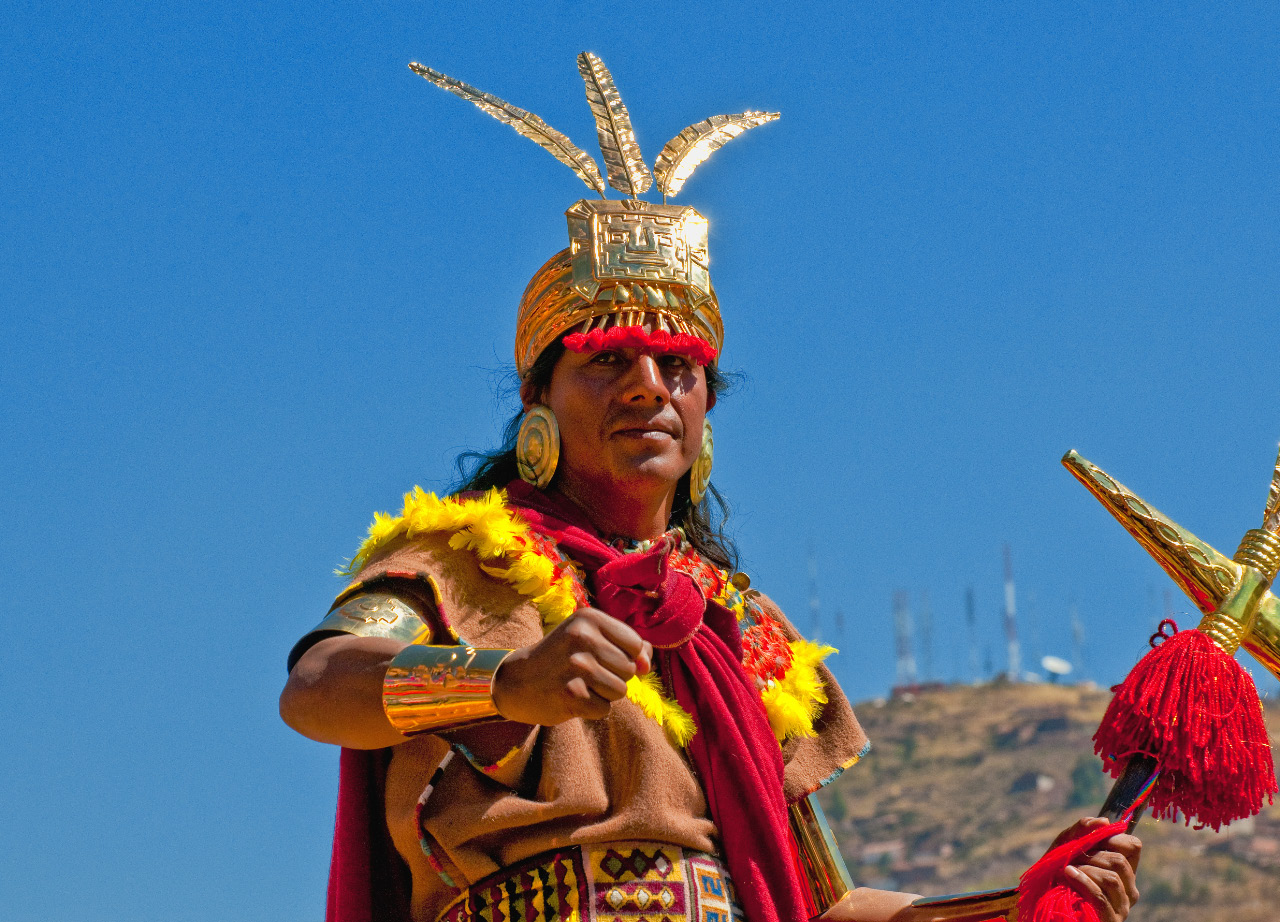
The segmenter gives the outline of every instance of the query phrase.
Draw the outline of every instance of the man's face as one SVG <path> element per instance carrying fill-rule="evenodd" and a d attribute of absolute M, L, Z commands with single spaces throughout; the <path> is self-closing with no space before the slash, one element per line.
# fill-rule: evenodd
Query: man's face
<path fill-rule="evenodd" d="M 638 349 L 624 348 L 584 353 L 566 351 L 556 364 L 544 401 L 554 412 L 560 428 L 561 449 L 558 473 L 566 490 L 598 495 L 646 489 L 671 488 L 690 469 L 701 447 L 704 416 L 715 400 L 707 389 L 704 369 L 683 355 L 649 355 Z"/>

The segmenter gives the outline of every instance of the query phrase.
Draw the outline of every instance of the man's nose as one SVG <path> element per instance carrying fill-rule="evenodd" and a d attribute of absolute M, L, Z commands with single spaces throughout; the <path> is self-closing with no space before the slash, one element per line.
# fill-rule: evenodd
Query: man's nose
<path fill-rule="evenodd" d="M 644 354 L 638 357 L 629 371 L 625 385 L 624 399 L 631 401 L 653 400 L 659 403 L 669 402 L 670 395 L 655 356 Z"/>

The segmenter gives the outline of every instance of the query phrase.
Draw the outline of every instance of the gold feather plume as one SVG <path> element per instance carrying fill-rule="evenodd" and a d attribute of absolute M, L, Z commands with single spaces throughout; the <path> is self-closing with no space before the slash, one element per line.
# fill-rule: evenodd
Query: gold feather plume
<path fill-rule="evenodd" d="M 473 104 L 494 118 L 510 126 L 521 135 L 533 141 L 575 172 L 587 185 L 605 197 L 606 187 L 596 163 L 592 157 L 573 144 L 567 136 L 552 128 L 538 116 L 424 65 L 414 62 L 409 65 L 410 69 L 430 82 Z M 612 166 L 609 178 L 612 182 Z"/>
<path fill-rule="evenodd" d="M 673 196 L 678 193 L 691 173 L 713 153 L 735 137 L 750 129 L 779 118 L 781 113 L 750 111 L 734 115 L 718 115 L 685 128 L 663 148 L 655 164 L 655 172 L 659 188 L 665 196 Z"/>
<path fill-rule="evenodd" d="M 578 55 L 578 66 L 586 87 L 586 94 L 595 119 L 609 184 L 615 189 L 634 197 L 647 191 L 653 183 L 653 177 L 644 161 L 632 127 L 629 115 L 609 71 L 599 57 L 589 51 Z"/>
<path fill-rule="evenodd" d="M 1280 537 L 1280 456 L 1278 456 L 1264 516 L 1264 529 Z"/>

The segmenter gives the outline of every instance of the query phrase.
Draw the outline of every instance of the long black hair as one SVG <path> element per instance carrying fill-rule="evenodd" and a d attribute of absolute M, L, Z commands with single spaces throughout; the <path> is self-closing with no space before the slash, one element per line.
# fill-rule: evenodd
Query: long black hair
<path fill-rule="evenodd" d="M 685 474 L 677 484 L 670 524 L 681 528 L 692 545 L 705 559 L 725 569 L 737 570 L 738 554 L 735 543 L 723 530 L 730 512 L 728 504 L 714 486 L 709 484 L 702 502 L 694 504 L 689 499 L 689 475 Z M 465 451 L 456 460 L 458 478 L 454 491 L 477 491 L 504 487 L 519 476 L 515 446 L 523 414 L 522 409 L 505 425 L 502 446 L 489 452 Z M 541 393 L 549 386 L 554 368 L 564 351 L 563 343 L 557 340 L 545 349 L 531 367 L 523 385 Z M 730 388 L 733 380 L 712 364 L 705 366 L 707 391 L 718 396 Z"/>

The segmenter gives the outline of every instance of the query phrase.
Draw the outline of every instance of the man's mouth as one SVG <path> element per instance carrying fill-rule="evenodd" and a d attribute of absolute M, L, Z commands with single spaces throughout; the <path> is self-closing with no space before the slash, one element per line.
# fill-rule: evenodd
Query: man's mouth
<path fill-rule="evenodd" d="M 646 422 L 644 423 L 625 424 L 614 429 L 614 434 L 626 437 L 658 439 L 670 438 L 675 440 L 676 436 L 672 426 L 661 422 Z"/>

